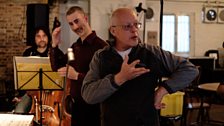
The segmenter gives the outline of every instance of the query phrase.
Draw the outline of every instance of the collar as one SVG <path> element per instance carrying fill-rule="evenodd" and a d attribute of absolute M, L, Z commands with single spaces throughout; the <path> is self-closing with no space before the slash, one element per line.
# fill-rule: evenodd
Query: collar
<path fill-rule="evenodd" d="M 124 51 L 118 51 L 115 47 L 115 49 L 118 53 L 118 55 L 119 53 L 124 60 L 125 56 L 125 55 L 129 55 L 130 51 L 131 53 L 132 48 L 130 48 Z"/>
<path fill-rule="evenodd" d="M 80 37 L 78 40 L 79 43 L 80 41 L 80 44 L 87 44 L 91 45 L 93 42 L 93 41 L 97 36 L 95 31 L 91 31 L 93 32 L 87 36 L 83 41 L 83 43 Z"/>

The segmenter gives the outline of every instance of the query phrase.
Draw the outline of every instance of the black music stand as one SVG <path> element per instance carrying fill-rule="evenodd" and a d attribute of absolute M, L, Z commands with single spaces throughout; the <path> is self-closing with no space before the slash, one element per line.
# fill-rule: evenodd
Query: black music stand
<path fill-rule="evenodd" d="M 42 126 L 42 91 L 45 90 L 63 90 L 63 81 L 64 83 L 63 77 L 60 77 L 57 72 L 53 72 L 51 68 L 49 58 L 47 57 L 20 57 L 16 56 L 13 58 L 14 70 L 14 75 L 15 89 L 18 90 L 36 90 L 40 91 L 40 125 Z"/>

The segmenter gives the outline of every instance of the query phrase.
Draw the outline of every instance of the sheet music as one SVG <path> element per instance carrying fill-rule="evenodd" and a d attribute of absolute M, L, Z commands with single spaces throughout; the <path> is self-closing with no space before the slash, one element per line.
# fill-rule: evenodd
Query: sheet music
<path fill-rule="evenodd" d="M 42 77 L 43 89 L 56 90 L 54 89 L 62 90 L 63 86 L 63 77 L 60 77 L 58 73 L 57 72 L 53 72 L 51 68 L 50 63 L 49 57 L 33 57 L 35 56 L 26 57 L 14 56 L 13 60 L 14 68 L 14 73 L 15 89 L 22 90 L 39 90 L 40 79 L 39 78 L 39 72 L 40 68 L 41 68 L 43 72 Z"/>
<path fill-rule="evenodd" d="M 32 125 L 32 121 L 34 117 L 34 115 L 26 115 L 10 114 L 0 114 L 0 126 L 30 126 Z"/>

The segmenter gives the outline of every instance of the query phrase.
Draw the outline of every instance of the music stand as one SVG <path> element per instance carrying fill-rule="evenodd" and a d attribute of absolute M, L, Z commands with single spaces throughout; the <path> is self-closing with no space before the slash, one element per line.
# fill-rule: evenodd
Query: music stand
<path fill-rule="evenodd" d="M 45 90 L 63 90 L 63 77 L 60 77 L 57 72 L 53 72 L 50 65 L 49 57 L 32 57 L 34 56 L 28 57 L 24 57 L 14 56 L 13 59 L 14 71 L 14 75 L 15 89 L 18 90 L 36 90 L 40 91 L 40 125 L 42 126 L 42 91 Z"/>

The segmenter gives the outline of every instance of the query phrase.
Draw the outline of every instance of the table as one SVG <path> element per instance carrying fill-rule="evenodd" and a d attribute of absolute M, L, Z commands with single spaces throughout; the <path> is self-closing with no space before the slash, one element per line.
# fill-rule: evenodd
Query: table
<path fill-rule="evenodd" d="M 214 82 L 216 83 L 205 83 L 198 86 L 199 89 L 210 91 L 217 91 L 218 87 L 220 83 L 218 82 Z"/>

